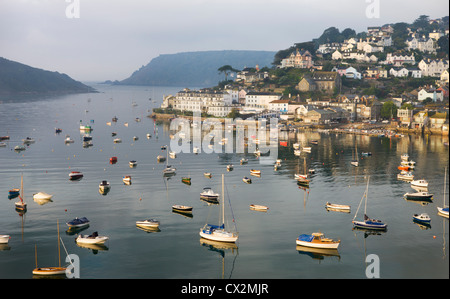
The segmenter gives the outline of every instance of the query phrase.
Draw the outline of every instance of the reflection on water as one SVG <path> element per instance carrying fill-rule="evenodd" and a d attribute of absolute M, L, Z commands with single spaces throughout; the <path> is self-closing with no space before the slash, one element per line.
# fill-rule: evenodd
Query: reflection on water
<path fill-rule="evenodd" d="M 56 219 L 63 223 L 76 217 L 88 217 L 91 231 L 100 231 L 111 238 L 106 247 L 86 248 L 78 246 L 73 239 L 82 232 L 62 228 L 62 237 L 69 253 L 80 256 L 81 278 L 365 278 L 365 255 L 373 253 L 381 257 L 382 278 L 448 278 L 448 219 L 438 216 L 436 206 L 442 206 L 444 167 L 449 164 L 448 136 L 414 135 L 396 138 L 385 138 L 311 131 L 280 131 L 278 151 L 279 167 L 275 169 L 273 163 L 260 163 L 267 157 L 257 157 L 253 152 L 220 154 L 191 153 L 179 153 L 167 162 L 177 169 L 175 177 L 162 177 L 166 162 L 158 163 L 157 155 L 166 157 L 170 148 L 160 149 L 171 142 L 170 123 L 156 122 L 146 116 L 151 109 L 160 105 L 163 95 L 173 94 L 183 88 L 135 87 L 99 85 L 97 94 L 72 95 L 30 101 L 0 102 L 0 136 L 11 136 L 4 147 L 0 147 L 0 233 L 12 236 L 7 245 L 0 244 L 0 278 L 30 278 L 34 262 L 34 246 L 38 241 L 40 250 L 39 258 L 45 265 L 53 262 L 55 250 L 54 223 Z M 201 241 L 198 233 L 209 213 L 214 217 L 219 216 L 220 205 L 202 201 L 199 196 L 205 186 L 221 191 L 221 174 L 225 174 L 236 224 L 240 232 L 239 242 L 233 247 Z M 324 208 L 327 202 L 358 206 L 370 174 L 369 211 L 389 224 L 388 232 L 371 232 L 352 229 L 353 207 L 351 214 L 328 211 Z M 414 176 L 427 179 L 433 199 L 428 201 L 405 200 L 402 195 L 413 190 L 409 182 L 397 179 L 401 157 L 405 152 L 416 162 Z M 295 239 L 299 234 L 320 231 L 342 240 L 338 252 L 318 252 L 296 247 Z M 45 204 L 29 200 L 26 213 L 14 211 L 14 200 L 8 199 L 8 190 L 20 187 L 20 175 L 23 173 L 25 198 L 30 199 L 33 194 L 43 190 L 54 196 Z M 159 219 L 161 228 L 157 231 L 143 231 L 135 226 L 137 219 Z M 304 164 L 315 171 L 308 187 L 296 185 L 295 174 L 304 173 Z M 430 227 L 422 227 L 412 221 L 412 214 L 428 213 L 432 219 Z M 91 145 L 83 147 L 84 132 L 79 130 L 80 123 L 93 126 Z M 358 168 L 350 165 L 356 144 L 359 152 L 371 152 L 372 156 L 360 156 Z M 192 206 L 194 213 L 186 215 L 171 210 L 175 204 Z M 247 207 L 255 203 L 271 207 L 269 213 L 256 213 Z M 26 137 L 34 138 L 35 143 L 26 145 L 24 151 L 15 152 L 14 148 Z M 99 183 L 104 180 L 112 185 L 107 195 L 99 194 Z M 84 176 L 80 181 L 69 181 L 71 171 L 81 171 Z M 298 143 L 300 148 L 311 147 L 310 151 L 294 155 L 293 143 Z M 127 175 L 132 176 L 132 184 L 126 185 L 122 179 Z M 262 170 L 260 176 L 250 176 L 250 169 Z M 251 177 L 252 184 L 243 183 L 243 177 Z M 129 167 L 132 160 L 138 161 L 138 167 Z M 183 183 L 184 176 L 191 178 L 190 184 Z M 111 157 L 117 157 L 117 163 L 109 164 Z M 227 171 L 228 164 L 234 164 L 233 171 Z M 65 143 L 68 135 L 74 143 Z M 248 163 L 240 164 L 242 158 L 248 159 Z M 114 138 L 120 138 L 122 143 L 115 143 Z M 55 128 L 63 130 L 57 134 Z"/>

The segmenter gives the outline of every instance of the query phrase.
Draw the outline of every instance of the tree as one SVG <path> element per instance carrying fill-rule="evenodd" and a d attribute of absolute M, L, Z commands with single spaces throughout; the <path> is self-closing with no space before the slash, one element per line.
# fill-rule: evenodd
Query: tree
<path fill-rule="evenodd" d="M 229 65 L 225 65 L 223 66 L 218 69 L 219 73 L 224 73 L 225 75 L 225 81 L 228 81 L 228 78 L 227 80 L 228 75 L 232 72 L 238 72 L 240 71 L 235 69 L 231 66 Z"/>
<path fill-rule="evenodd" d="M 393 116 L 396 116 L 397 114 L 397 107 L 392 101 L 388 101 L 384 103 L 381 109 L 381 117 L 386 119 L 390 119 L 392 115 Z"/>

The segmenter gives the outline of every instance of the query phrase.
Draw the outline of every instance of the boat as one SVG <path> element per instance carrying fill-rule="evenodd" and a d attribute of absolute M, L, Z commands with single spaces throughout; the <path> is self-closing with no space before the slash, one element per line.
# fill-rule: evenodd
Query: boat
<path fill-rule="evenodd" d="M 398 169 L 402 171 L 407 171 L 412 170 L 412 167 L 410 166 L 401 165 L 397 167 L 399 168 Z"/>
<path fill-rule="evenodd" d="M 91 131 L 92 129 L 92 127 L 88 125 L 84 125 L 80 124 L 80 130 L 83 131 Z"/>
<path fill-rule="evenodd" d="M 69 137 L 71 136 L 68 136 L 66 137 L 64 142 L 67 144 L 72 143 L 74 143 L 74 140 Z"/>
<path fill-rule="evenodd" d="M 112 141 L 115 143 L 121 143 L 122 142 L 121 138 L 116 138 Z"/>
<path fill-rule="evenodd" d="M 355 141 L 355 154 L 352 161 L 351 160 L 351 165 L 357 167 L 359 166 L 358 155 L 357 147 L 357 143 Z"/>
<path fill-rule="evenodd" d="M 310 234 L 301 234 L 296 240 L 296 244 L 300 246 L 327 249 L 337 249 L 340 243 L 340 240 L 334 240 L 329 238 L 325 238 L 323 233 L 317 232 Z"/>
<path fill-rule="evenodd" d="M 34 139 L 30 137 L 25 137 L 27 138 L 23 139 L 22 138 L 23 144 L 27 144 L 28 145 L 36 142 L 35 141 Z"/>
<path fill-rule="evenodd" d="M 83 176 L 82 172 L 76 171 L 71 171 L 73 172 L 69 173 L 69 180 L 81 180 L 79 179 L 83 178 Z"/>
<path fill-rule="evenodd" d="M 227 171 L 232 171 L 233 170 L 233 166 L 234 165 L 230 164 L 228 165 L 227 166 Z"/>
<path fill-rule="evenodd" d="M 117 122 L 118 121 L 118 117 L 115 116 L 112 118 L 112 122 Z"/>
<path fill-rule="evenodd" d="M 104 236 L 100 236 L 99 237 L 98 232 L 94 232 L 90 235 L 84 235 L 80 234 L 76 239 L 76 242 L 80 244 L 104 244 L 109 238 L 110 237 Z"/>
<path fill-rule="evenodd" d="M 209 172 L 205 172 L 204 175 L 206 178 L 211 178 L 212 176 L 213 175 Z"/>
<path fill-rule="evenodd" d="M 427 192 L 416 192 L 414 193 L 405 193 L 404 196 L 406 199 L 413 200 L 423 200 L 421 199 L 427 200 L 431 199 L 433 196 L 434 195 Z"/>
<path fill-rule="evenodd" d="M 250 184 L 252 183 L 251 179 L 247 177 L 244 177 L 243 180 L 245 183 Z"/>
<path fill-rule="evenodd" d="M 182 205 L 173 205 L 172 208 L 174 211 L 185 212 L 185 213 L 188 212 L 192 212 L 193 208 L 194 207 Z"/>
<path fill-rule="evenodd" d="M 293 146 L 294 149 L 297 150 L 300 148 L 300 144 L 298 143 L 294 143 Z"/>
<path fill-rule="evenodd" d="M 306 179 L 307 179 L 308 175 L 306 174 L 294 174 L 294 178 L 297 180 L 301 178 Z"/>
<path fill-rule="evenodd" d="M 40 192 L 33 194 L 33 200 L 37 201 L 44 200 L 49 200 L 51 199 L 53 195 L 48 194 L 44 192 Z"/>
<path fill-rule="evenodd" d="M 0 142 L 0 147 L 5 147 L 8 145 L 4 142 Z"/>
<path fill-rule="evenodd" d="M 369 156 L 372 156 L 372 153 L 370 152 L 362 152 L 361 155 L 363 156 L 367 156 L 365 157 Z"/>
<path fill-rule="evenodd" d="M 8 198 L 11 199 L 16 197 L 19 196 L 20 192 L 20 189 L 19 188 L 16 188 L 9 190 L 8 194 Z"/>
<path fill-rule="evenodd" d="M 250 174 L 255 175 L 261 175 L 261 170 L 259 170 L 251 169 L 250 172 Z"/>
<path fill-rule="evenodd" d="M 0 244 L 7 244 L 9 242 L 10 236 L 11 235 L 0 235 Z"/>
<path fill-rule="evenodd" d="M 410 172 L 406 171 L 401 171 L 401 173 L 397 174 L 397 179 L 408 181 L 412 181 L 414 179 L 414 175 Z"/>
<path fill-rule="evenodd" d="M 181 181 L 186 184 L 189 185 L 191 185 L 191 178 L 189 177 L 182 177 Z"/>
<path fill-rule="evenodd" d="M 428 182 L 426 180 L 422 179 L 420 180 L 415 180 L 411 181 L 411 185 L 414 186 L 423 188 L 427 188 L 428 186 Z"/>
<path fill-rule="evenodd" d="M 423 213 L 419 214 L 414 214 L 413 217 L 413 221 L 424 223 L 425 223 L 429 224 L 431 221 L 431 219 L 427 213 Z"/>
<path fill-rule="evenodd" d="M 217 200 L 220 194 L 216 193 L 209 187 L 205 187 L 204 189 L 203 187 L 203 192 L 200 193 L 200 198 L 208 200 Z"/>
<path fill-rule="evenodd" d="M 110 186 L 109 182 L 108 182 L 104 180 L 99 184 L 99 192 L 103 194 L 105 194 L 110 191 Z"/>
<path fill-rule="evenodd" d="M 294 155 L 299 156 L 300 156 L 301 152 L 299 149 L 295 149 L 294 151 Z"/>
<path fill-rule="evenodd" d="M 251 204 L 249 207 L 251 208 L 249 209 L 260 211 L 267 211 L 269 208 L 267 206 L 255 204 Z"/>
<path fill-rule="evenodd" d="M 193 152 L 194 154 L 198 154 L 200 151 L 199 147 L 195 147 L 197 146 L 193 147 Z"/>
<path fill-rule="evenodd" d="M 401 161 L 401 165 L 405 166 L 409 166 L 414 167 L 416 162 L 411 160 L 412 161 Z"/>
<path fill-rule="evenodd" d="M 113 156 L 115 157 L 111 157 L 110 159 L 110 163 L 112 164 L 114 164 L 118 161 L 117 157 Z"/>
<path fill-rule="evenodd" d="M 132 160 L 130 161 L 129 162 L 129 166 L 132 168 L 137 166 L 137 161 L 136 160 Z"/>
<path fill-rule="evenodd" d="M 222 173 L 222 210 L 221 219 L 219 219 L 219 225 L 214 225 L 206 223 L 201 229 L 199 233 L 202 238 L 209 240 L 221 242 L 235 243 L 238 239 L 238 232 L 233 232 L 225 228 L 225 211 L 224 180 L 224 176 Z M 232 223 L 235 223 L 234 218 Z M 231 208 L 231 202 L 230 205 Z"/>
<path fill-rule="evenodd" d="M 139 137 L 135 136 L 133 136 L 133 141 L 135 141 L 139 140 Z"/>
<path fill-rule="evenodd" d="M 79 228 L 83 227 L 88 226 L 90 222 L 86 217 L 83 217 L 79 218 L 77 217 L 65 224 L 71 228 Z"/>
<path fill-rule="evenodd" d="M 9 140 L 10 138 L 10 136 L 0 136 L 0 141 L 5 140 Z"/>
<path fill-rule="evenodd" d="M 32 272 L 33 275 L 42 275 L 46 276 L 55 275 L 65 275 L 66 273 L 66 267 L 62 267 L 61 265 L 60 256 L 60 242 L 63 242 L 60 238 L 59 231 L 59 224 L 57 224 L 58 238 L 57 240 L 58 244 L 58 266 L 50 267 L 38 267 L 37 258 L 37 245 L 35 245 L 35 257 L 36 267 Z"/>
<path fill-rule="evenodd" d="M 368 229 L 377 230 L 386 230 L 387 228 L 387 224 L 379 220 L 369 218 L 366 213 L 367 208 L 368 190 L 370 175 L 368 178 L 367 185 L 366 189 L 361 199 L 360 203 L 353 219 L 352 222 L 356 228 Z M 365 199 L 364 217 L 362 221 L 360 220 L 355 220 L 357 215 L 363 199 Z"/>
<path fill-rule="evenodd" d="M 350 213 L 351 208 L 350 205 L 334 204 L 327 202 L 325 206 L 327 210 L 337 211 Z"/>
<path fill-rule="evenodd" d="M 318 143 L 318 140 L 311 140 L 310 143 L 316 145 L 318 145 L 319 141 Z"/>
<path fill-rule="evenodd" d="M 302 175 L 298 175 L 300 174 L 295 175 L 296 181 L 297 179 L 297 184 L 301 186 L 308 187 L 309 187 L 310 180 L 308 178 L 307 180 L 306 165 L 306 158 L 304 158 L 304 174 Z"/>
<path fill-rule="evenodd" d="M 437 207 L 438 211 L 438 215 L 440 215 L 444 217 L 449 218 L 449 208 L 450 207 L 446 206 L 445 198 L 446 190 L 446 181 L 447 171 L 447 167 L 445 168 L 444 183 L 443 201 L 443 206 L 441 207 Z"/>
<path fill-rule="evenodd" d="M 166 150 L 167 149 L 167 145 L 164 145 L 160 147 L 162 151 L 163 150 Z"/>
<path fill-rule="evenodd" d="M 131 184 L 131 176 L 127 175 L 125 175 L 124 177 L 123 175 L 123 180 L 124 184 L 129 185 Z"/>
<path fill-rule="evenodd" d="M 145 219 L 147 220 L 142 220 L 136 221 L 136 226 L 143 228 L 152 228 L 159 227 L 160 223 L 158 220 L 152 219 Z"/>
<path fill-rule="evenodd" d="M 21 177 L 21 184 L 20 193 L 18 197 L 19 197 L 19 201 L 15 202 L 15 209 L 20 211 L 24 211 L 27 209 L 27 205 L 24 200 L 23 176 L 22 174 Z"/>
<path fill-rule="evenodd" d="M 309 153 L 311 152 L 311 147 L 302 147 L 302 150 Z"/>
<path fill-rule="evenodd" d="M 163 175 L 175 174 L 176 172 L 176 168 L 175 168 L 170 165 L 166 165 L 166 168 L 162 171 L 163 173 Z"/>
<path fill-rule="evenodd" d="M 92 140 L 92 136 L 88 134 L 85 134 L 83 137 L 83 141 L 91 141 Z"/>
<path fill-rule="evenodd" d="M 246 164 L 248 163 L 248 159 L 244 158 L 243 157 L 240 161 L 240 163 L 241 165 Z"/>
<path fill-rule="evenodd" d="M 169 158 L 175 159 L 176 157 L 176 152 L 170 151 L 169 156 L 171 157 Z"/>
<path fill-rule="evenodd" d="M 15 151 L 21 151 L 26 150 L 25 146 L 21 145 L 16 145 L 14 148 Z"/>
<path fill-rule="evenodd" d="M 161 155 L 158 155 L 157 157 L 157 161 L 160 162 L 164 162 L 166 159 L 166 157 Z"/>
<path fill-rule="evenodd" d="M 408 161 L 409 159 L 409 155 L 406 153 L 401 155 L 401 160 L 404 161 Z"/>

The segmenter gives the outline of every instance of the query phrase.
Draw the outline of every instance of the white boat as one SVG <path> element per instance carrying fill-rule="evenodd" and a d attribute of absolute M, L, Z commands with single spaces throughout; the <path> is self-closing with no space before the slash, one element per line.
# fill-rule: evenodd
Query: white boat
<path fill-rule="evenodd" d="M 26 150 L 25 146 L 19 145 L 18 145 L 14 147 L 14 150 L 17 151 L 21 151 Z"/>
<path fill-rule="evenodd" d="M 227 166 L 227 171 L 232 171 L 233 170 L 233 166 L 234 165 L 230 164 L 228 165 Z"/>
<path fill-rule="evenodd" d="M 351 162 L 351 165 L 357 167 L 359 166 L 358 154 L 357 147 L 357 143 L 355 143 L 355 151 L 354 156 Z"/>
<path fill-rule="evenodd" d="M 171 175 L 176 173 L 176 168 L 172 167 L 172 166 L 167 164 L 168 160 L 168 151 L 166 151 L 167 153 L 166 164 L 166 168 L 162 171 L 163 173 L 163 175 Z"/>
<path fill-rule="evenodd" d="M 302 150 L 309 153 L 311 152 L 311 147 L 302 147 Z"/>
<path fill-rule="evenodd" d="M 300 144 L 298 143 L 294 143 L 293 146 L 294 149 L 297 150 L 300 148 Z"/>
<path fill-rule="evenodd" d="M 443 201 L 443 206 L 441 207 L 437 207 L 438 211 L 438 215 L 440 215 L 444 217 L 449 218 L 449 208 L 450 207 L 446 206 L 445 198 L 446 190 L 446 181 L 447 171 L 447 167 L 445 168 L 444 183 Z"/>
<path fill-rule="evenodd" d="M 205 172 L 204 175 L 205 177 L 210 178 L 212 177 L 212 174 L 209 172 Z"/>
<path fill-rule="evenodd" d="M 127 175 L 125 175 L 124 177 L 123 175 L 123 180 L 124 184 L 130 185 L 131 183 L 131 176 Z"/>
<path fill-rule="evenodd" d="M 121 143 L 122 142 L 121 138 L 116 138 L 112 141 L 114 141 L 114 143 Z"/>
<path fill-rule="evenodd" d="M 4 142 L 0 142 L 0 147 L 6 147 L 7 144 Z"/>
<path fill-rule="evenodd" d="M 409 159 L 409 155 L 406 153 L 401 155 L 401 160 L 404 161 L 408 161 Z"/>
<path fill-rule="evenodd" d="M 247 177 L 244 177 L 243 180 L 245 183 L 250 184 L 252 183 L 251 179 Z"/>
<path fill-rule="evenodd" d="M 251 204 L 249 207 L 251 208 L 249 209 L 260 211 L 267 211 L 269 208 L 267 206 L 255 204 Z"/>
<path fill-rule="evenodd" d="M 193 149 L 193 153 L 196 154 L 197 154 L 201 151 L 200 150 L 198 147 L 194 147 Z"/>
<path fill-rule="evenodd" d="M 204 191 L 200 193 L 200 198 L 206 199 L 209 200 L 217 200 L 220 194 L 216 193 L 209 187 L 206 187 L 202 190 Z"/>
<path fill-rule="evenodd" d="M 171 157 L 169 158 L 175 159 L 176 157 L 176 152 L 170 151 L 169 156 Z"/>
<path fill-rule="evenodd" d="M 404 196 L 406 199 L 415 200 L 419 200 L 423 199 L 428 200 L 432 198 L 433 196 L 434 195 L 427 192 L 421 191 L 422 192 L 417 192 L 413 193 L 409 192 L 405 193 Z"/>
<path fill-rule="evenodd" d="M 431 221 L 431 219 L 427 213 L 423 213 L 419 214 L 414 214 L 413 216 L 413 220 L 419 222 L 426 223 L 430 223 Z"/>
<path fill-rule="evenodd" d="M 188 212 L 192 212 L 193 208 L 194 207 L 182 205 L 173 205 L 172 208 L 174 211 L 185 212 L 185 213 Z"/>
<path fill-rule="evenodd" d="M 129 160 L 129 165 L 132 169 L 132 167 L 136 167 L 137 165 L 137 161 L 135 160 L 131 160 L 130 162 Z"/>
<path fill-rule="evenodd" d="M 67 136 L 65 140 L 66 145 L 67 144 L 72 143 L 74 143 L 74 140 L 69 137 L 71 136 Z"/>
<path fill-rule="evenodd" d="M 335 240 L 327 238 L 325 238 L 323 233 L 317 232 L 316 233 L 299 235 L 299 236 L 296 240 L 296 244 L 300 246 L 301 246 L 326 249 L 337 249 L 340 243 L 340 240 Z"/>
<path fill-rule="evenodd" d="M 53 195 L 48 194 L 44 192 L 40 192 L 33 194 L 33 198 L 35 201 L 44 200 L 49 200 L 51 199 Z"/>
<path fill-rule="evenodd" d="M 422 179 L 420 180 L 415 180 L 411 181 L 411 185 L 414 186 L 423 188 L 427 188 L 428 186 L 428 182 L 426 180 Z"/>
<path fill-rule="evenodd" d="M 294 151 L 294 155 L 299 156 L 300 156 L 301 152 L 299 149 L 295 149 Z"/>
<path fill-rule="evenodd" d="M 412 161 L 401 161 L 401 165 L 408 166 L 414 166 L 416 162 L 411 160 Z"/>
<path fill-rule="evenodd" d="M 397 179 L 408 181 L 412 181 L 414 178 L 414 176 L 411 172 L 407 171 L 401 171 L 401 173 L 397 174 Z"/>
<path fill-rule="evenodd" d="M 248 163 L 248 159 L 244 158 L 243 157 L 240 161 L 240 163 L 241 165 L 246 164 Z"/>
<path fill-rule="evenodd" d="M 69 175 L 69 180 L 78 180 L 82 178 L 83 176 L 84 175 L 80 172 L 76 171 L 72 171 Z"/>
<path fill-rule="evenodd" d="M 110 238 L 106 236 L 99 236 L 97 232 L 95 232 L 91 235 L 84 235 L 80 234 L 76 239 L 76 242 L 80 244 L 103 244 Z"/>
<path fill-rule="evenodd" d="M 370 177 L 368 177 L 366 189 L 362 197 L 359 205 L 354 217 L 352 221 L 355 227 L 364 229 L 379 230 L 386 230 L 387 228 L 387 224 L 379 220 L 369 218 L 366 213 L 367 207 L 368 189 Z M 363 220 L 355 220 L 362 202 L 362 201 L 365 197 L 365 203 L 364 216 Z"/>
<path fill-rule="evenodd" d="M 24 139 L 22 139 L 23 143 L 23 144 L 27 144 L 28 145 L 36 142 L 35 141 L 33 138 L 27 137 Z"/>
<path fill-rule="evenodd" d="M 251 169 L 250 172 L 250 174 L 255 175 L 261 175 L 261 170 L 259 170 Z"/>
<path fill-rule="evenodd" d="M 105 194 L 110 190 L 110 186 L 109 182 L 108 182 L 104 180 L 105 181 L 102 181 L 99 185 L 99 192 L 103 194 Z"/>
<path fill-rule="evenodd" d="M 160 223 L 158 220 L 152 219 L 145 219 L 147 220 L 142 220 L 136 221 L 136 226 L 144 228 L 152 228 L 159 227 Z"/>
<path fill-rule="evenodd" d="M 219 221 L 219 225 L 214 225 L 206 223 L 200 230 L 199 234 L 203 238 L 214 241 L 222 242 L 235 243 L 238 238 L 238 232 L 233 232 L 225 228 L 225 203 L 224 198 L 225 200 L 224 191 L 224 176 L 222 173 L 222 211 L 221 218 Z M 232 223 L 235 223 L 234 218 Z M 231 202 L 230 205 L 231 207 Z"/>
<path fill-rule="evenodd" d="M 350 205 L 334 204 L 327 202 L 325 207 L 326 207 L 327 210 L 340 211 L 350 213 L 351 208 Z"/>
<path fill-rule="evenodd" d="M 0 244 L 7 244 L 9 242 L 10 236 L 11 235 L 0 235 Z"/>
<path fill-rule="evenodd" d="M 19 201 L 15 202 L 15 206 L 16 210 L 23 211 L 24 211 L 27 209 L 27 205 L 24 200 L 23 176 L 22 174 L 21 176 L 21 184 L 20 193 L 18 197 L 19 199 Z"/>

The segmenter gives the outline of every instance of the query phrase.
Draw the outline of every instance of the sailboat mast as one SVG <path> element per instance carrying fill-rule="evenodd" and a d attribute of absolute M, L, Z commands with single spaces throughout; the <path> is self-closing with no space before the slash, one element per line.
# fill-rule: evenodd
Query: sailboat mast
<path fill-rule="evenodd" d="M 21 202 L 23 203 L 23 195 L 24 197 L 23 193 L 24 195 L 23 184 L 23 173 L 21 176 L 21 195 L 19 197 Z"/>
<path fill-rule="evenodd" d="M 367 201 L 367 197 L 369 184 L 370 176 L 368 178 L 366 190 L 365 197 L 366 197 L 365 202 L 365 207 L 364 214 L 366 214 Z"/>
<path fill-rule="evenodd" d="M 224 195 L 224 174 L 222 174 L 222 225 L 224 225 L 224 218 L 225 220 L 224 213 L 224 202 L 225 204 Z"/>
<path fill-rule="evenodd" d="M 59 222 L 57 219 L 57 225 L 58 241 L 58 266 L 61 267 L 60 252 L 60 243 L 59 238 L 60 240 L 59 226 Z"/>

